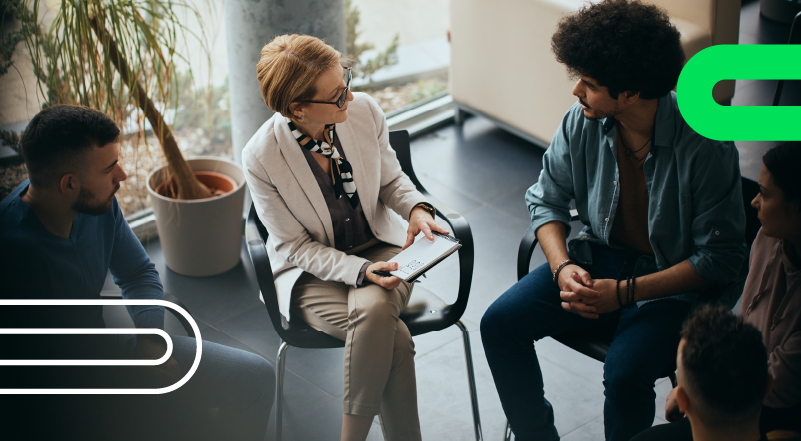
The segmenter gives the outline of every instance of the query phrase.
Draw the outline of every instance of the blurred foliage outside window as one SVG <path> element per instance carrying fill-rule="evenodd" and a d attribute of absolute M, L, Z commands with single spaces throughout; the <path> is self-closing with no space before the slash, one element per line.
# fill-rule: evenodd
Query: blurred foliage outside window
<path fill-rule="evenodd" d="M 228 83 L 220 85 L 199 85 L 190 69 L 174 75 L 163 84 L 175 92 L 162 95 L 168 99 L 168 106 L 156 103 L 171 125 L 179 146 L 185 156 L 209 155 L 233 158 Z M 447 89 L 447 78 L 432 78 L 377 88 L 371 87 L 369 83 L 374 73 L 398 62 L 397 53 L 400 35 L 396 34 L 391 44 L 382 51 L 375 51 L 373 43 L 360 41 L 360 10 L 349 0 L 345 0 L 346 49 L 354 70 L 355 77 L 368 79 L 368 85 L 356 89 L 372 95 L 386 113 L 441 93 Z M 138 110 L 129 105 L 123 115 L 114 115 L 125 131 L 121 144 L 121 161 L 129 177 L 117 195 L 124 213 L 130 215 L 149 207 L 146 180 L 151 171 L 165 163 L 158 140 Z M 13 72 L 14 68 L 11 58 L 18 43 L 24 42 L 26 32 L 34 37 L 43 54 L 52 53 L 57 42 L 33 19 L 34 13 L 27 7 L 32 0 L 0 0 L 0 14 L 4 23 L 13 20 L 22 21 L 22 29 L 5 33 L 0 40 L 0 76 Z M 37 73 L 44 83 L 54 85 L 42 91 L 51 103 L 80 102 L 73 95 L 65 94 L 64 77 L 69 74 L 69 64 L 46 58 L 40 55 L 41 66 L 35 66 Z M 0 199 L 26 177 L 24 166 L 10 165 L 0 168 Z M 186 48 L 182 40 L 187 35 L 171 35 L 169 55 L 180 57 L 175 48 Z M 8 131 L 0 131 L 0 137 L 6 145 L 16 147 L 19 141 L 18 134 Z M 121 94 L 125 89 L 118 79 L 106 90 L 107 95 Z M 118 3 L 136 4 L 137 0 L 122 0 Z M 378 52 L 368 59 L 363 55 L 369 51 Z M 92 106 L 109 112 L 100 104 Z M 92 96 L 93 101 L 103 98 Z"/>

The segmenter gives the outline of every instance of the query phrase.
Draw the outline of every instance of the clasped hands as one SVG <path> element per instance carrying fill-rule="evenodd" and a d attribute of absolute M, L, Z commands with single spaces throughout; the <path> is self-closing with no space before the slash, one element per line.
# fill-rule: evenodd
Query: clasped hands
<path fill-rule="evenodd" d="M 561 306 L 566 310 L 587 318 L 597 319 L 601 314 L 612 312 L 620 308 L 616 288 L 616 281 L 611 279 L 592 279 L 589 273 L 577 265 L 568 265 L 562 269 L 559 275 L 558 285 L 560 288 Z M 625 295 L 626 281 L 622 281 L 620 286 L 621 292 L 621 301 L 626 302 Z"/>
<path fill-rule="evenodd" d="M 403 249 L 407 248 L 414 243 L 414 239 L 421 231 L 429 240 L 434 241 L 433 230 L 448 235 L 448 231 L 438 224 L 427 210 L 420 207 L 416 207 L 411 211 L 407 233 L 407 239 Z M 397 262 L 377 262 L 368 266 L 365 276 L 366 279 L 389 290 L 395 289 L 400 284 L 401 279 L 395 276 L 387 277 L 374 274 L 371 271 L 377 271 L 390 272 L 398 269 Z"/>

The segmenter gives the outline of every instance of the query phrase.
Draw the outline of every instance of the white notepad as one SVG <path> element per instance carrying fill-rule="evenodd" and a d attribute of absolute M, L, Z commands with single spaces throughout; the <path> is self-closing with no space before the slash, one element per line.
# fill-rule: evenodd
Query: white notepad
<path fill-rule="evenodd" d="M 398 263 L 398 270 L 391 271 L 391 274 L 400 278 L 407 282 L 411 282 L 450 255 L 462 247 L 457 238 L 433 231 L 434 239 L 433 243 L 422 234 L 413 244 L 389 261 Z"/>

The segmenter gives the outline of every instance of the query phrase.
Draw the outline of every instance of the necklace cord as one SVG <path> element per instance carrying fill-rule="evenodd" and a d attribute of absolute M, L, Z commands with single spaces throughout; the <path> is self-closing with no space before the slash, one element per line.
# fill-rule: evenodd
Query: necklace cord
<path fill-rule="evenodd" d="M 616 121 L 616 124 L 620 133 L 620 138 L 622 143 L 624 147 L 627 151 L 627 157 L 631 157 L 634 154 L 638 153 L 644 149 L 652 141 L 653 135 L 653 129 L 651 136 L 641 148 L 637 150 L 633 150 L 629 148 L 624 139 L 619 121 Z"/>

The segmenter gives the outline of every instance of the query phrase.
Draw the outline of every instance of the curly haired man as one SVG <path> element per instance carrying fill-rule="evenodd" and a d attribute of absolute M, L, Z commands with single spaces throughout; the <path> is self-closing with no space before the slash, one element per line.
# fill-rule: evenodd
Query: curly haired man
<path fill-rule="evenodd" d="M 682 119 L 673 90 L 685 60 L 679 33 L 662 9 L 636 1 L 608 0 L 586 6 L 561 20 L 552 39 L 552 51 L 577 80 L 572 92 L 579 100 L 566 113 L 543 159 L 543 169 L 538 180 L 525 194 L 531 221 L 548 262 L 530 273 L 495 301 L 481 320 L 482 341 L 502 404 L 517 440 L 558 440 L 552 406 L 544 397 L 543 380 L 533 341 L 569 331 L 580 331 L 604 323 L 616 331 L 604 365 L 604 419 L 606 440 L 627 440 L 653 423 L 655 411 L 654 381 L 673 372 L 681 325 L 697 297 L 722 293 L 721 302 L 732 305 L 742 291 L 747 250 L 744 240 L 745 219 L 742 202 L 738 154 L 733 143 L 710 140 L 694 132 Z M 568 243 L 571 200 L 585 227 Z"/>

